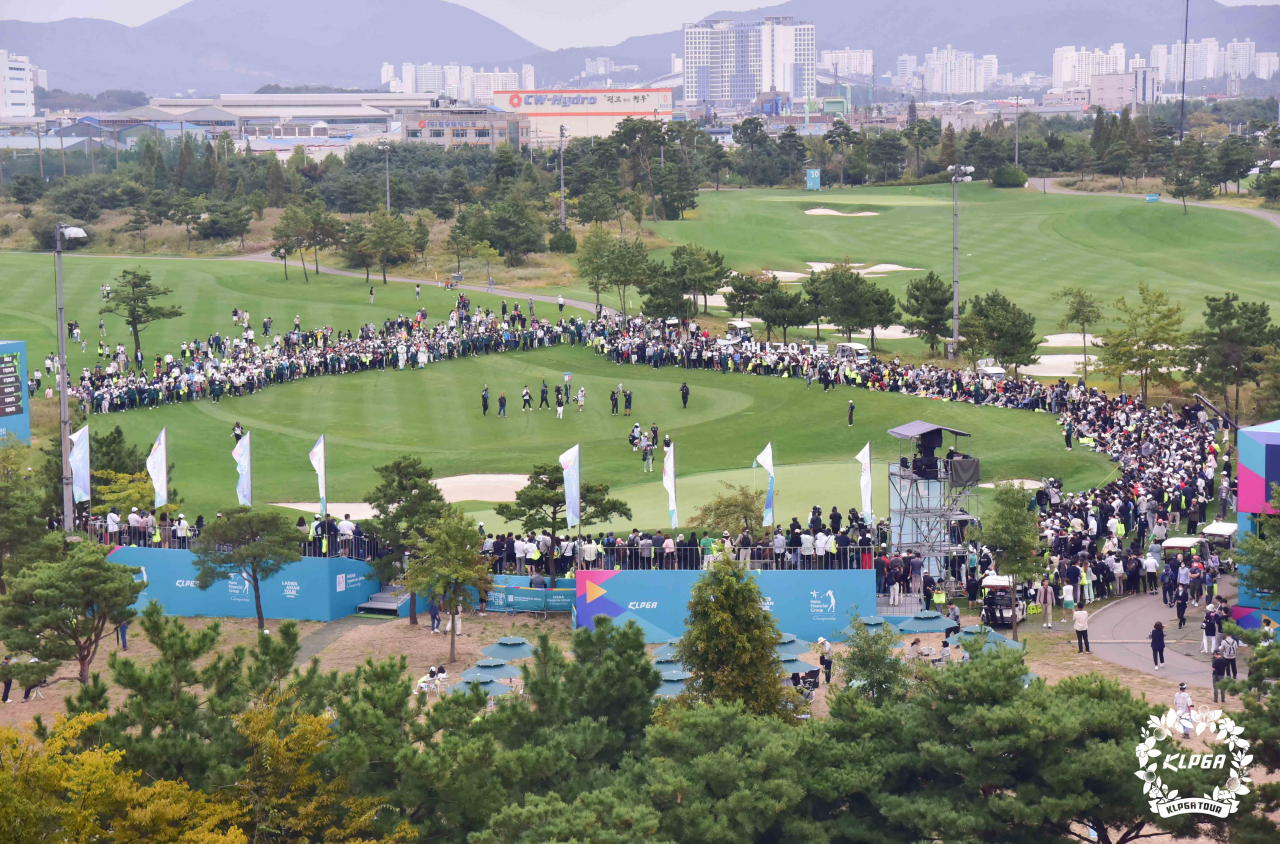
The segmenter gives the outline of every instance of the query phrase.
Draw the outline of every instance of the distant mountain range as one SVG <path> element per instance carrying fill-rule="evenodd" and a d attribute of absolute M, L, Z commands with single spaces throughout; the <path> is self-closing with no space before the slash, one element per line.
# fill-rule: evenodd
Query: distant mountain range
<path fill-rule="evenodd" d="M 582 72 L 585 57 L 607 56 L 620 64 L 637 64 L 650 79 L 669 72 L 671 53 L 682 54 L 680 31 L 633 37 L 614 45 L 546 51 L 488 17 L 443 0 L 366 0 L 356 3 L 333 0 L 195 0 L 137 28 L 95 19 L 72 19 L 50 23 L 0 22 L 3 44 L 49 70 L 51 87 L 90 93 L 112 88 L 142 89 L 161 96 L 191 89 L 204 93 L 252 91 L 267 83 L 294 85 L 307 83 L 372 87 L 382 62 L 459 62 L 475 66 L 535 64 L 539 85 L 566 80 Z M 1002 70 L 1049 72 L 1053 49 L 1068 44 L 1104 48 L 1123 41 L 1129 54 L 1147 55 L 1152 43 L 1172 43 L 1182 37 L 1181 5 L 1170 0 L 1082 0 L 1066 5 L 1049 0 L 898 0 L 892 4 L 870 0 L 792 0 L 747 12 L 726 12 L 713 16 L 747 21 L 769 15 L 788 15 L 817 24 L 819 49 L 868 48 L 876 50 L 877 70 L 889 70 L 900 53 L 922 56 L 934 47 L 954 46 L 975 54 L 998 54 Z M 1280 50 L 1280 6 L 1226 6 L 1211 0 L 1191 0 L 1191 40 L 1215 36 L 1221 43 L 1250 36 L 1262 50 Z"/>

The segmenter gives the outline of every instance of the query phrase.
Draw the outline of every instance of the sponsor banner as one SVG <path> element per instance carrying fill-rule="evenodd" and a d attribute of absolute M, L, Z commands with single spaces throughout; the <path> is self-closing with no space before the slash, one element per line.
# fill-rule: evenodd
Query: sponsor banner
<path fill-rule="evenodd" d="M 576 581 L 576 626 L 592 627 L 594 617 L 604 615 L 623 623 L 633 619 L 645 629 L 648 642 L 661 641 L 681 635 L 692 588 L 702 573 L 697 571 L 610 571 L 579 571 Z M 775 616 L 780 630 L 811 641 L 821 637 L 832 638 L 855 617 L 875 613 L 874 572 L 870 570 L 836 570 L 832 571 L 775 571 L 753 572 L 762 590 L 764 607 Z"/>
<path fill-rule="evenodd" d="M 357 606 L 379 590 L 378 582 L 368 578 L 369 568 L 365 562 L 343 558 L 304 558 L 298 562 L 287 565 L 274 577 L 261 583 L 261 598 L 264 615 L 269 618 L 328 621 L 355 613 Z M 197 571 L 192 553 L 187 550 L 121 547 L 109 555 L 112 562 L 143 568 L 147 586 L 139 596 L 134 608 L 140 610 L 151 600 L 159 601 L 168 615 L 256 618 L 252 584 L 237 575 L 202 590 L 196 584 Z"/>
<path fill-rule="evenodd" d="M 0 341 L 0 440 L 12 434 L 22 443 L 29 444 L 31 439 L 29 406 L 26 385 L 28 375 L 26 343 L 22 341 Z M 57 377 L 51 372 L 46 374 L 44 384 L 50 387 L 57 387 Z"/>

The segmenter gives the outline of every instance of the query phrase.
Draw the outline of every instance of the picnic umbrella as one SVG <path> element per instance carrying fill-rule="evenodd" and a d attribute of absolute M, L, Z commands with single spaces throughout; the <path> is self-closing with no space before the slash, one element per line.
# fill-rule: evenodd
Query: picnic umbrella
<path fill-rule="evenodd" d="M 653 660 L 654 667 L 660 672 L 666 672 L 676 670 L 685 670 L 685 667 L 675 657 L 658 657 Z"/>
<path fill-rule="evenodd" d="M 655 651 L 655 656 L 660 658 L 665 657 L 675 657 L 675 647 L 680 642 L 680 638 L 674 638 L 669 640 Z"/>
<path fill-rule="evenodd" d="M 474 683 L 480 686 L 490 698 L 500 697 L 512 693 L 512 689 L 508 686 L 486 676 L 473 681 L 463 681 L 449 687 L 445 690 L 449 694 L 460 692 L 466 693 Z"/>
<path fill-rule="evenodd" d="M 486 677 L 496 680 L 519 678 L 523 673 L 517 668 L 497 659 L 488 658 L 479 661 L 475 666 L 461 673 L 461 679 L 467 681 Z"/>
<path fill-rule="evenodd" d="M 780 641 L 774 650 L 780 655 L 797 655 L 809 652 L 813 645 L 807 641 L 799 639 L 793 634 L 787 633 L 782 633 Z"/>
<path fill-rule="evenodd" d="M 944 633 L 958 626 L 951 619 L 933 611 L 921 611 L 899 622 L 897 626 L 899 632 L 905 634 Z"/>
<path fill-rule="evenodd" d="M 959 633 L 947 637 L 945 641 L 953 646 L 958 646 L 981 636 L 985 640 L 983 649 L 985 652 L 989 648 L 1005 647 L 1013 649 L 1022 649 L 1023 645 L 1008 638 L 988 628 L 974 628 L 966 628 Z M 984 633 L 975 632 L 982 629 Z"/>
<path fill-rule="evenodd" d="M 802 662 L 797 655 L 791 654 L 777 654 L 779 661 L 783 664 L 784 670 L 789 672 L 797 670 L 797 666 Z"/>
<path fill-rule="evenodd" d="M 685 685 L 684 681 L 680 680 L 664 680 L 658 689 L 655 693 L 655 697 L 659 697 L 668 698 L 675 697 L 684 691 Z"/>
<path fill-rule="evenodd" d="M 679 670 L 671 670 L 662 672 L 662 680 L 665 682 L 677 681 L 682 682 L 693 675 L 689 672 L 681 669 Z"/>
<path fill-rule="evenodd" d="M 525 639 L 520 637 L 503 637 L 495 644 L 481 651 L 486 656 L 506 661 L 529 657 L 534 653 L 534 646 Z"/>
<path fill-rule="evenodd" d="M 871 633 L 877 633 L 882 628 L 886 628 L 896 632 L 899 628 L 882 617 L 878 616 L 865 616 L 858 619 Z M 840 631 L 844 635 L 849 636 L 853 634 L 853 625 L 848 625 Z"/>

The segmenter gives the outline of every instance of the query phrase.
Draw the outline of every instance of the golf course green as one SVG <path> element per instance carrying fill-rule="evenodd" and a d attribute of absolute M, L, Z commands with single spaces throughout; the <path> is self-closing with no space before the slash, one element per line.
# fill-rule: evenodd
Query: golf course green
<path fill-rule="evenodd" d="M 778 469 L 778 517 L 802 516 L 814 504 L 858 505 L 856 453 L 870 440 L 876 463 L 876 508 L 886 511 L 885 465 L 898 456 L 899 442 L 886 436 L 887 429 L 919 417 L 972 432 L 971 450 L 984 460 L 984 479 L 1056 476 L 1073 488 L 1103 481 L 1115 467 L 1096 454 L 1064 451 L 1052 416 L 843 389 L 826 395 L 800 380 L 614 365 L 589 351 L 565 346 L 431 364 L 424 370 L 355 373 L 274 386 L 255 395 L 93 416 L 94 430 L 120 425 L 130 440 L 145 447 L 167 427 L 173 479 L 189 519 L 235 503 L 231 430 L 237 420 L 254 433 L 254 497 L 260 503 L 317 500 L 317 489 L 307 452 L 322 433 L 328 445 L 328 500 L 358 502 L 375 483 L 373 468 L 403 454 L 417 455 L 441 477 L 469 473 L 524 473 L 535 463 L 552 461 L 573 443 L 582 443 L 584 479 L 606 482 L 634 506 L 636 521 L 655 528 L 668 518 L 659 473 L 645 474 L 625 438 L 633 422 L 656 425 L 677 442 L 682 522 L 726 480 L 737 483 L 763 482 L 763 474 L 749 470 L 754 456 L 772 440 Z M 146 267 L 184 309 L 183 317 L 151 325 L 142 335 L 146 354 L 174 350 L 181 341 L 231 328 L 231 307 L 248 309 L 256 327 L 264 315 L 285 329 L 299 313 L 304 326 L 326 324 L 345 329 L 415 310 L 414 285 L 375 283 L 375 305 L 368 305 L 368 286 L 361 280 L 323 273 L 306 284 L 295 270 L 286 282 L 278 265 L 250 261 L 129 259 L 69 255 L 64 259 L 67 317 L 81 322 L 87 350 L 68 346 L 72 375 L 95 363 L 100 288 L 127 267 Z M 6 296 L 0 307 L 0 338 L 27 341 L 35 368 L 56 348 L 52 255 L 0 255 Z M 560 382 L 567 371 L 588 392 L 586 411 L 568 408 L 562 421 L 549 411 L 520 412 L 521 387 Z M 607 393 L 620 382 L 634 393 L 634 417 L 610 416 Z M 424 285 L 421 302 L 433 317 L 442 318 L 456 293 Z M 107 316 L 108 340 L 130 343 L 120 318 Z M 494 404 L 487 418 L 480 415 L 480 390 L 487 384 Z M 693 392 L 688 409 L 681 409 L 678 388 L 685 379 Z M 494 528 L 488 502 L 466 504 Z M 497 398 L 505 390 L 509 400 L 509 418 L 496 417 Z M 496 306 L 503 297 L 469 293 L 478 306 Z M 848 399 L 858 402 L 854 428 L 845 425 Z"/>

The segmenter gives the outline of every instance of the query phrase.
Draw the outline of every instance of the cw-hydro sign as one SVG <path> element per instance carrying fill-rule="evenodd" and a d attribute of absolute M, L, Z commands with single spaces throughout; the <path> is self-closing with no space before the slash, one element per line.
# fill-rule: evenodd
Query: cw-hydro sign
<path fill-rule="evenodd" d="M 344 558 L 305 558 L 286 566 L 274 577 L 261 582 L 260 586 L 263 614 L 271 618 L 328 621 L 355 613 L 358 606 L 379 590 L 378 581 L 368 578 L 370 570 L 366 562 Z M 167 615 L 256 618 L 252 585 L 237 574 L 202 591 L 196 584 L 197 573 L 192 552 L 184 550 L 123 547 L 110 554 L 110 561 L 143 569 L 138 578 L 148 583 L 134 606 L 139 610 L 151 600 L 158 600 Z"/>
<path fill-rule="evenodd" d="M 577 574 L 576 626 L 592 628 L 593 617 L 604 615 L 623 623 L 633 619 L 645 630 L 647 641 L 656 642 L 680 636 L 683 630 L 692 588 L 702 573 L 695 571 L 610 571 L 581 571 Z M 803 639 L 832 638 L 855 617 L 875 614 L 874 572 L 870 570 L 835 570 L 827 571 L 786 572 L 772 571 L 753 572 L 761 587 L 764 607 L 774 615 L 780 629 Z"/>
<path fill-rule="evenodd" d="M 12 435 L 25 444 L 29 444 L 31 436 L 29 398 L 26 391 L 27 373 L 28 373 L 26 343 L 22 341 L 0 341 L 0 441 Z M 55 380 L 50 372 L 50 382 Z"/>

